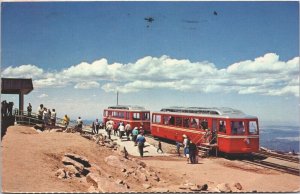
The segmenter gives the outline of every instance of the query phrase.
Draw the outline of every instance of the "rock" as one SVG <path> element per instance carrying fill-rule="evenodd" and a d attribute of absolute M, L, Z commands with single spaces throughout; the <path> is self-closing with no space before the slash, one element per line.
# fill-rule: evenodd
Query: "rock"
<path fill-rule="evenodd" d="M 89 193 L 99 193 L 99 192 L 94 186 L 90 186 L 87 191 Z"/>
<path fill-rule="evenodd" d="M 165 188 L 152 188 L 151 192 L 169 192 L 169 189 Z"/>
<path fill-rule="evenodd" d="M 63 164 L 68 165 L 73 165 L 81 174 L 86 175 L 89 173 L 89 169 L 88 171 L 85 167 L 84 169 L 84 165 L 74 160 L 70 159 L 70 158 L 65 156 L 62 160 Z"/>
<path fill-rule="evenodd" d="M 160 178 L 156 175 L 154 175 L 153 177 L 153 181 L 154 180 L 158 182 L 160 181 Z"/>
<path fill-rule="evenodd" d="M 45 128 L 43 124 L 37 124 L 33 126 L 36 130 L 38 130 L 43 131 Z"/>
<path fill-rule="evenodd" d="M 205 184 L 201 186 L 200 187 L 202 191 L 206 191 L 208 189 L 208 185 L 206 184 Z"/>
<path fill-rule="evenodd" d="M 143 173 L 141 173 L 140 176 L 140 180 L 144 181 L 148 181 L 148 180 L 147 176 Z"/>
<path fill-rule="evenodd" d="M 55 172 L 55 176 L 56 176 L 61 179 L 66 178 L 67 178 L 66 173 L 64 169 L 59 169 Z"/>
<path fill-rule="evenodd" d="M 91 166 L 88 159 L 86 157 L 71 153 L 67 153 L 64 155 L 84 165 L 84 167 L 91 167 Z"/>
<path fill-rule="evenodd" d="M 201 191 L 201 187 L 200 189 L 199 185 L 193 185 L 195 186 L 191 186 L 189 189 L 192 191 Z"/>
<path fill-rule="evenodd" d="M 242 190 L 242 185 L 241 184 L 237 182 L 238 183 L 233 184 L 235 185 L 233 186 L 239 190 Z"/>
<path fill-rule="evenodd" d="M 102 178 L 98 175 L 94 173 L 90 173 L 86 176 L 86 180 L 89 184 L 90 183 L 96 188 L 98 188 L 98 183 L 100 183 L 101 179 Z"/>
<path fill-rule="evenodd" d="M 185 190 L 190 188 L 190 186 L 185 184 L 182 185 L 181 186 L 180 184 L 179 189 L 181 189 Z"/>
<path fill-rule="evenodd" d="M 122 172 L 126 172 L 127 171 L 126 168 L 124 168 L 120 171 Z"/>
<path fill-rule="evenodd" d="M 143 184 L 143 186 L 146 190 L 147 189 L 151 188 L 151 185 L 149 184 Z"/>
<path fill-rule="evenodd" d="M 57 129 L 51 129 L 50 132 L 63 132 L 63 130 L 59 128 L 55 128 Z"/>
<path fill-rule="evenodd" d="M 105 143 L 105 146 L 108 148 L 114 148 L 114 145 L 113 144 Z"/>
<path fill-rule="evenodd" d="M 117 184 L 124 184 L 124 181 L 119 179 L 118 179 L 114 182 Z"/>
<path fill-rule="evenodd" d="M 119 157 L 112 155 L 111 155 L 107 157 L 103 160 L 109 165 L 115 167 L 120 168 L 122 169 L 126 167 L 123 162 L 119 159 Z"/>
<path fill-rule="evenodd" d="M 146 168 L 146 163 L 145 163 L 141 161 L 137 161 L 137 164 L 144 168 Z"/>
<path fill-rule="evenodd" d="M 38 129 L 36 130 L 38 133 L 42 133 L 42 131 Z"/>
<path fill-rule="evenodd" d="M 71 165 L 65 165 L 65 170 L 68 176 L 71 177 L 75 177 L 73 176 L 80 177 L 80 173 L 76 168 L 75 166 Z"/>
<path fill-rule="evenodd" d="M 232 191 L 228 183 L 222 183 L 217 185 L 217 189 L 222 192 L 229 193 L 227 192 L 232 192 Z"/>

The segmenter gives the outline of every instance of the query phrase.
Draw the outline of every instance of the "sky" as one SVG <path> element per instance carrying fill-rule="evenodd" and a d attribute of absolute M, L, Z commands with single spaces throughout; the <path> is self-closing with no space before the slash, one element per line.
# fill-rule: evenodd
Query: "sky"
<path fill-rule="evenodd" d="M 34 90 L 25 97 L 25 109 L 29 101 L 33 106 L 34 112 L 42 102 L 47 108 L 55 108 L 59 118 L 68 113 L 72 120 L 80 116 L 85 119 L 101 118 L 103 109 L 116 103 L 116 93 L 119 92 L 119 104 L 140 105 L 152 111 L 157 111 L 164 107 L 177 106 L 228 107 L 239 109 L 248 114 L 257 116 L 262 124 L 266 122 L 274 124 L 287 123 L 299 126 L 299 1 L 283 2 L 196 2 L 133 2 L 5 2 L 1 4 L 1 77 L 33 78 Z M 17 106 L 18 95 L 1 95 L 1 100 L 14 101 Z M 155 20 L 151 22 L 144 19 L 151 17 Z"/>

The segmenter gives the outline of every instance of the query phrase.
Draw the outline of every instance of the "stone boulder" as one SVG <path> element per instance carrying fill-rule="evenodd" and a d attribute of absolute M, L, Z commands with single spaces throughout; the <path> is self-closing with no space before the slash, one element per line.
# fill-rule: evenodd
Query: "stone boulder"
<path fill-rule="evenodd" d="M 221 192 L 223 192 L 227 193 L 232 192 L 232 191 L 228 183 L 222 183 L 217 185 L 217 189 Z"/>
<path fill-rule="evenodd" d="M 63 164 L 68 165 L 72 165 L 81 173 L 79 174 L 87 175 L 89 172 L 89 170 L 84 167 L 84 165 L 70 158 L 65 156 L 62 160 Z"/>
<path fill-rule="evenodd" d="M 237 183 L 234 184 L 234 187 L 239 190 L 242 190 L 242 185 L 241 184 L 237 182 Z"/>
<path fill-rule="evenodd" d="M 148 189 L 152 187 L 151 184 L 143 184 L 143 187 L 146 189 Z"/>
<path fill-rule="evenodd" d="M 119 157 L 112 155 L 109 156 L 104 159 L 104 160 L 107 164 L 114 167 L 121 168 L 121 169 L 126 168 L 126 167 L 120 159 Z"/>
<path fill-rule="evenodd" d="M 80 177 L 80 173 L 76 168 L 75 166 L 71 165 L 65 165 L 65 170 L 68 176 L 71 177 L 76 177 L 74 176 L 79 177 Z"/>
<path fill-rule="evenodd" d="M 84 165 L 84 167 L 91 167 L 91 166 L 88 159 L 86 157 L 71 153 L 66 153 L 65 156 L 70 158 Z"/>
<path fill-rule="evenodd" d="M 56 129 L 51 129 L 50 132 L 62 132 L 64 131 L 60 128 L 54 128 Z"/>
<path fill-rule="evenodd" d="M 67 177 L 66 173 L 64 169 L 59 169 L 55 172 L 55 176 L 56 176 L 61 179 L 67 178 Z"/>

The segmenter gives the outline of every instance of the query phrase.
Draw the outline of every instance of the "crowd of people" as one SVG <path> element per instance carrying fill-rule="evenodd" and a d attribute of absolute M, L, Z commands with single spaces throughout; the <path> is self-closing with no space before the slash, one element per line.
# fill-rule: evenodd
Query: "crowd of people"
<path fill-rule="evenodd" d="M 4 99 L 1 103 L 1 114 L 2 118 L 9 116 L 12 116 L 13 114 L 13 109 L 14 103 L 12 102 L 8 102 L 5 100 Z"/>
<path fill-rule="evenodd" d="M 39 121 L 43 124 L 47 126 L 55 126 L 56 124 L 56 113 L 54 108 L 51 110 L 50 108 L 46 108 L 43 104 L 39 104 L 41 105 L 39 106 L 36 114 Z M 27 112 L 28 116 L 31 116 L 32 111 L 32 107 L 30 103 L 29 104 L 27 108 Z"/>

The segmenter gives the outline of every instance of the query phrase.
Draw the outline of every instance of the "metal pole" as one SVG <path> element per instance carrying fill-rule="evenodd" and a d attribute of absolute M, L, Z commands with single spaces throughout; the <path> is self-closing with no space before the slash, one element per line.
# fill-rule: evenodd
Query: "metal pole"
<path fill-rule="evenodd" d="M 118 104 L 118 94 L 119 94 L 117 90 L 117 106 Z"/>

